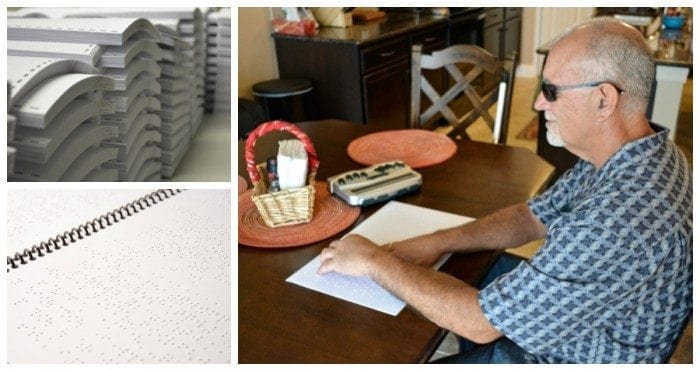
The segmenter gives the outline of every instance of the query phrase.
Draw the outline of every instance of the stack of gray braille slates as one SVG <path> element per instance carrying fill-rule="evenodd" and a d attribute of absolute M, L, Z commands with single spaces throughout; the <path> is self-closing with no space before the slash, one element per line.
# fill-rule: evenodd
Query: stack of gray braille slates
<path fill-rule="evenodd" d="M 13 172 L 16 149 L 8 144 L 14 139 L 15 126 L 16 122 L 15 117 L 7 112 L 7 138 L 8 142 L 7 151 L 7 173 L 9 174 Z M 7 107 L 9 111 L 9 99 L 11 95 L 11 85 L 8 80 L 7 87 Z"/>
<path fill-rule="evenodd" d="M 191 46 L 187 48 L 178 47 L 178 52 L 186 54 L 187 58 L 171 62 L 180 69 L 185 68 L 191 68 L 193 72 L 188 77 L 192 80 L 188 87 L 191 93 L 189 101 L 191 106 L 189 118 L 190 136 L 194 137 L 203 119 L 205 91 L 206 55 L 206 25 L 204 16 L 199 8 L 171 8 L 165 7 L 163 8 L 76 8 L 70 11 L 62 11 L 61 14 L 65 17 L 142 17 L 148 19 L 155 24 L 165 26 L 175 30 L 175 35 Z M 178 45 L 168 45 L 165 49 L 176 47 Z"/>
<path fill-rule="evenodd" d="M 153 60 L 159 61 L 160 75 L 157 80 L 161 90 L 157 95 L 162 112 L 157 112 L 162 121 L 159 130 L 161 137 L 161 146 L 162 175 L 170 178 L 189 147 L 189 141 L 194 137 L 202 123 L 205 109 L 207 58 L 207 27 L 206 18 L 202 13 L 210 13 L 209 8 L 24 8 L 14 11 L 8 12 L 8 18 L 20 17 L 67 18 L 88 19 L 106 17 L 139 17 L 147 19 L 155 25 L 162 35 L 167 35 L 166 40 L 159 39 L 157 43 L 140 37 L 127 40 L 120 49 L 95 50 L 101 45 L 84 46 L 55 50 L 51 56 L 84 60 L 100 68 L 100 72 L 108 74 L 115 78 L 117 89 L 133 82 L 141 83 L 137 76 L 139 72 L 128 72 L 129 67 L 133 71 L 154 71 L 153 65 L 140 62 L 134 63 L 135 56 L 150 53 Z M 18 47 L 7 45 L 11 49 L 22 49 L 24 53 L 37 50 L 47 50 L 40 45 Z M 123 123 L 126 119 L 119 114 L 105 117 L 105 121 Z M 230 55 L 228 61 L 228 76 L 224 76 L 230 93 Z M 114 102 L 118 111 L 126 102 L 122 99 Z M 189 108 L 180 103 L 186 93 Z M 186 144 L 181 140 L 186 134 L 190 136 Z M 134 138 L 122 130 L 120 136 L 125 135 L 129 138 Z M 122 73 L 111 68 L 123 68 Z M 186 78 L 179 75 L 186 70 Z M 147 105 L 151 110 L 154 105 Z M 230 35 L 227 40 L 230 46 Z"/>
<path fill-rule="evenodd" d="M 195 130 L 190 133 L 193 137 L 203 120 L 205 96 L 206 58 L 206 21 L 199 9 L 195 9 L 193 20 L 182 20 L 178 25 L 178 30 L 182 38 L 193 46 L 192 53 L 192 60 L 194 64 L 194 68 L 197 86 L 191 101 L 193 106 L 192 113 L 192 126 Z"/>
<path fill-rule="evenodd" d="M 196 77 L 191 53 L 192 45 L 180 38 L 177 29 L 178 20 L 169 20 L 157 19 L 153 20 L 161 34 L 160 46 L 164 53 L 164 57 L 161 62 L 162 74 L 160 81 L 163 88 L 160 95 L 161 105 L 161 129 L 162 139 L 161 144 L 162 176 L 170 178 L 189 147 L 191 133 L 194 129 L 192 119 L 192 98 L 196 93 L 197 85 L 195 81 Z"/>
<path fill-rule="evenodd" d="M 106 147 L 104 141 L 116 136 L 116 127 L 101 125 L 100 119 L 103 114 L 113 112 L 113 107 L 103 95 L 114 88 L 114 79 L 98 74 L 95 68 L 85 63 L 65 59 L 7 56 L 8 80 L 11 87 L 8 103 L 9 117 L 15 117 L 16 128 L 8 137 L 8 146 L 16 149 L 14 165 L 8 173 L 8 179 L 14 181 L 79 181 L 95 177 L 101 180 L 117 180 L 114 172 L 106 173 L 99 170 L 108 161 L 116 158 L 116 151 Z"/>
<path fill-rule="evenodd" d="M 159 180 L 161 168 L 160 155 L 160 118 L 157 114 L 161 103 L 148 98 L 160 94 L 161 88 L 157 81 L 161 73 L 158 62 L 162 57 L 162 52 L 158 46 L 159 33 L 149 20 L 136 18 L 82 18 L 68 19 L 59 18 L 55 19 L 8 19 L 8 36 L 21 40 L 8 42 L 8 53 L 31 55 L 41 54 L 76 60 L 90 61 L 101 75 L 109 77 L 114 81 L 114 90 L 105 94 L 104 98 L 114 108 L 114 112 L 101 115 L 101 125 L 116 128 L 116 135 L 103 141 L 103 145 L 117 151 L 117 157 L 102 165 L 99 179 L 92 178 L 88 180 L 105 180 L 103 174 L 116 172 L 119 181 Z M 56 15 L 50 11 L 45 11 L 50 15 Z"/>
<path fill-rule="evenodd" d="M 209 25 L 209 40 L 213 39 L 211 43 L 212 47 L 209 54 L 212 61 L 209 65 L 214 75 L 213 100 L 213 111 L 230 113 L 231 107 L 231 15 L 230 8 L 223 8 L 208 15 Z"/>
<path fill-rule="evenodd" d="M 171 178 L 177 167 L 189 148 L 190 141 L 194 136 L 203 120 L 204 106 L 204 81 L 206 61 L 206 25 L 201 11 L 197 8 L 103 8 L 97 9 L 79 8 L 63 16 L 72 17 L 98 16 L 119 17 L 141 17 L 149 19 L 157 27 L 161 37 L 158 44 L 164 54 L 159 64 L 161 68 L 161 76 L 158 80 L 161 85 L 161 91 L 158 97 L 161 102 L 160 118 L 162 177 Z"/>
<path fill-rule="evenodd" d="M 214 111 L 227 113 L 231 113 L 231 8 L 223 8 L 213 14 L 216 26 L 216 85 L 214 89 Z"/>

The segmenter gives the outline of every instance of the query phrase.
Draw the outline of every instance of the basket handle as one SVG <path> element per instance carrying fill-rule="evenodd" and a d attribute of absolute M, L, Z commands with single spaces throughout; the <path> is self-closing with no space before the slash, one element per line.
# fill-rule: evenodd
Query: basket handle
<path fill-rule="evenodd" d="M 256 183 L 260 181 L 260 175 L 257 170 L 255 160 L 255 154 L 254 149 L 257 139 L 273 131 L 286 131 L 291 133 L 299 139 L 303 143 L 308 154 L 309 170 L 309 177 L 315 177 L 319 164 L 316 151 L 309 137 L 297 126 L 287 122 L 278 120 L 274 120 L 260 124 L 249 135 L 246 141 L 245 152 L 246 167 L 249 175 L 252 182 Z"/>

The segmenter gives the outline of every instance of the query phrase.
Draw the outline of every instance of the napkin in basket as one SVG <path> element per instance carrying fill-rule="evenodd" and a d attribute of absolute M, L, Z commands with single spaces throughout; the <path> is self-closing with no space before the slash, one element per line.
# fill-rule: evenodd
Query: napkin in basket
<path fill-rule="evenodd" d="M 306 150 L 301 140 L 291 139 L 289 140 L 283 140 L 279 142 L 279 147 L 277 156 L 278 176 L 280 189 L 284 189 L 302 187 L 306 185 L 308 166 L 308 158 Z"/>

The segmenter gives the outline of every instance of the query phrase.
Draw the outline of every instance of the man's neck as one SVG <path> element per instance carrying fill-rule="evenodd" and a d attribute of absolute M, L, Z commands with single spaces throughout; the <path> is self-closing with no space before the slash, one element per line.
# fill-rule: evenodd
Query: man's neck
<path fill-rule="evenodd" d="M 653 134 L 654 132 L 650 126 L 648 120 L 643 116 L 639 116 L 624 120 L 620 119 L 609 122 L 605 124 L 605 135 L 602 136 L 599 144 L 589 161 L 594 165 L 596 169 L 600 169 L 606 162 L 626 144 L 640 139 Z"/>

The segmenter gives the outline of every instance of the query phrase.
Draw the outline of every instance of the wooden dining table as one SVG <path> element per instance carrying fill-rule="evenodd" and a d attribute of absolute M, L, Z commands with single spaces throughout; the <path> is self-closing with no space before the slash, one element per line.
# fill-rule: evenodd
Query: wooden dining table
<path fill-rule="evenodd" d="M 284 280 L 319 254 L 321 249 L 350 230 L 352 226 L 332 237 L 306 246 L 270 249 L 251 247 L 239 244 L 237 257 L 238 265 L 238 363 L 419 363 L 428 361 L 447 332 L 407 306 L 396 317 L 354 304 L 289 283 Z M 420 191 L 399 197 L 398 201 L 477 218 L 503 207 L 525 201 L 544 190 L 553 172 L 553 167 L 534 153 L 526 149 L 460 139 L 455 155 L 440 164 L 419 169 L 423 182 Z M 377 131 L 372 126 L 337 120 L 325 120 L 296 124 L 312 139 L 320 160 L 317 179 L 322 180 L 342 172 L 366 167 L 354 162 L 345 150 L 352 139 Z M 453 254 L 440 270 L 473 285 L 480 280 L 500 251 Z M 264 162 L 265 158 L 276 152 L 278 140 L 293 138 L 288 132 L 273 132 L 258 139 L 255 148 L 256 163 Z M 251 183 L 246 171 L 244 153 L 244 142 L 240 142 L 238 150 L 238 173 Z M 379 208 L 380 204 L 363 208 L 355 226 Z"/>

